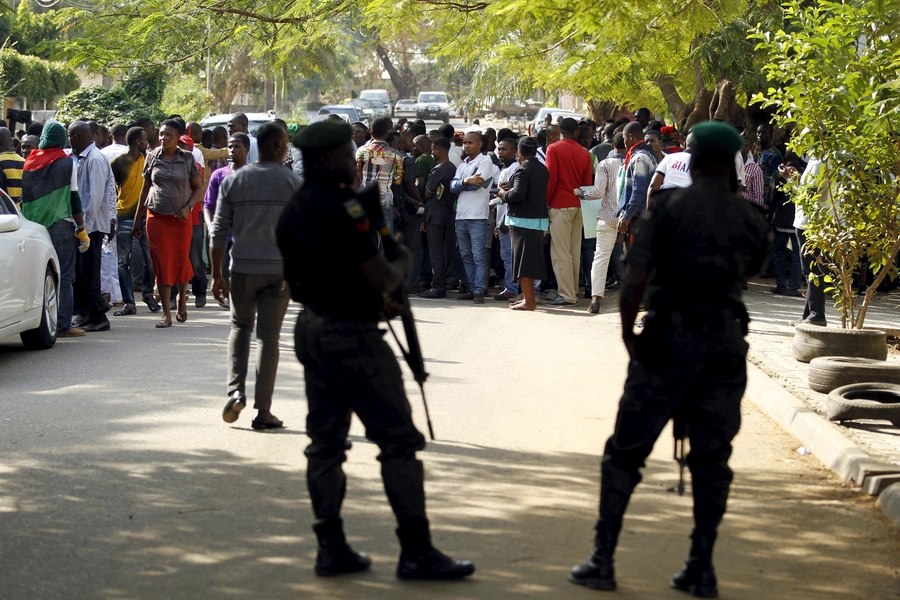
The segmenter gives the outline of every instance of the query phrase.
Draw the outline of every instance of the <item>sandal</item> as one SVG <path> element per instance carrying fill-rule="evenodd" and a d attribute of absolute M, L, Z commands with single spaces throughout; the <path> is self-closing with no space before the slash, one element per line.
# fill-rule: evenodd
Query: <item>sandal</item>
<path fill-rule="evenodd" d="M 151 313 L 156 313 L 160 311 L 161 307 L 154 297 L 148 296 L 144 300 L 148 307 Z"/>
<path fill-rule="evenodd" d="M 171 321 L 168 321 L 164 319 L 155 325 L 156 328 L 168 328 L 172 326 L 172 325 Z"/>
<path fill-rule="evenodd" d="M 123 316 L 134 315 L 138 313 L 135 307 L 125 307 L 124 309 L 118 310 L 113 313 L 114 316 Z"/>
<path fill-rule="evenodd" d="M 177 321 L 182 323 L 187 321 L 188 315 L 187 310 L 186 308 L 182 310 L 178 310 L 176 314 L 176 319 Z"/>

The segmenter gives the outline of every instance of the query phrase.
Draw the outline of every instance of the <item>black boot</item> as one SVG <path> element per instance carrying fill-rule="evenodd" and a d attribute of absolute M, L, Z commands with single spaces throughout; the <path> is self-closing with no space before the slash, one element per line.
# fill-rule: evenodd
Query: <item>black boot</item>
<path fill-rule="evenodd" d="M 365 554 L 355 552 L 347 543 L 342 527 L 342 519 L 318 521 L 313 527 L 318 539 L 318 550 L 315 568 L 316 576 L 332 576 L 363 571 L 369 569 L 372 560 Z"/>
<path fill-rule="evenodd" d="M 434 547 L 431 542 L 427 519 L 424 523 L 410 526 L 401 526 L 396 530 L 401 546 L 401 552 L 396 573 L 398 578 L 408 580 L 458 580 L 473 574 L 476 568 L 471 561 L 457 561 L 445 555 Z"/>
<path fill-rule="evenodd" d="M 570 572 L 569 581 L 593 589 L 607 591 L 614 591 L 617 587 L 614 568 L 614 554 L 619 532 L 621 528 L 621 522 L 613 522 L 601 519 L 597 522 L 596 529 L 595 547 L 592 553 L 584 563 L 573 568 Z"/>
<path fill-rule="evenodd" d="M 717 581 L 712 562 L 712 551 L 716 536 L 715 532 L 703 534 L 695 531 L 692 535 L 692 543 L 691 550 L 684 569 L 673 577 L 670 583 L 671 587 L 678 590 L 690 593 L 699 598 L 718 598 Z"/>

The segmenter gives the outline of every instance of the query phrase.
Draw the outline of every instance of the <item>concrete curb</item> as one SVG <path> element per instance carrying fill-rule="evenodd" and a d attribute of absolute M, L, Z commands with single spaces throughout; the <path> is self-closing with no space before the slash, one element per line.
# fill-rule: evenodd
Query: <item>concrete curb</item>
<path fill-rule="evenodd" d="M 755 365 L 748 363 L 748 383 L 746 395 L 755 405 L 765 412 L 787 431 L 793 435 L 806 447 L 846 482 L 854 481 L 873 495 L 878 495 L 878 504 L 890 519 L 900 527 L 900 485 L 889 476 L 900 473 L 900 467 L 876 460 L 843 435 L 839 428 L 821 416 Z"/>

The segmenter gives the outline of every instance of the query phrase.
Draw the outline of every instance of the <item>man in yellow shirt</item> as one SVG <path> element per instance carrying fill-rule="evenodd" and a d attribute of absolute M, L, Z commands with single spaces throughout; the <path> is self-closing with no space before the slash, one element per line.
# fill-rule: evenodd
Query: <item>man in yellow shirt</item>
<path fill-rule="evenodd" d="M 114 312 L 114 317 L 137 314 L 135 303 L 132 275 L 132 263 L 133 245 L 138 242 L 144 263 L 144 272 L 142 286 L 142 298 L 152 313 L 158 312 L 160 307 L 154 296 L 155 275 L 152 267 L 146 233 L 137 241 L 132 234 L 135 214 L 142 190 L 144 180 L 142 176 L 148 142 L 145 130 L 140 127 L 132 127 L 127 131 L 126 138 L 128 151 L 114 159 L 111 164 L 117 190 L 117 228 L 116 233 L 119 281 L 124 305 L 122 309 Z M 146 231 L 143 223 L 142 230 Z"/>
<path fill-rule="evenodd" d="M 12 135 L 9 129 L 5 127 L 0 127 L 0 166 L 6 181 L 5 190 L 16 204 L 21 203 L 22 187 L 22 176 L 25 159 L 15 152 L 12 140 Z"/>

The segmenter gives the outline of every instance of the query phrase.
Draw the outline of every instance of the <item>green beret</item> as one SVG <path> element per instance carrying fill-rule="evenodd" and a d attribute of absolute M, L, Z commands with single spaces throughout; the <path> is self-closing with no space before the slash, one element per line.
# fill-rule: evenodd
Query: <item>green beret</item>
<path fill-rule="evenodd" d="M 691 128 L 692 139 L 692 148 L 696 153 L 711 157 L 717 155 L 721 156 L 723 164 L 733 163 L 735 154 L 743 148 L 743 139 L 735 127 L 727 123 L 715 121 L 708 121 L 697 124 Z"/>
<path fill-rule="evenodd" d="M 352 140 L 352 127 L 341 120 L 327 119 L 305 127 L 293 138 L 292 143 L 301 150 L 314 149 L 328 149 L 344 145 Z"/>

